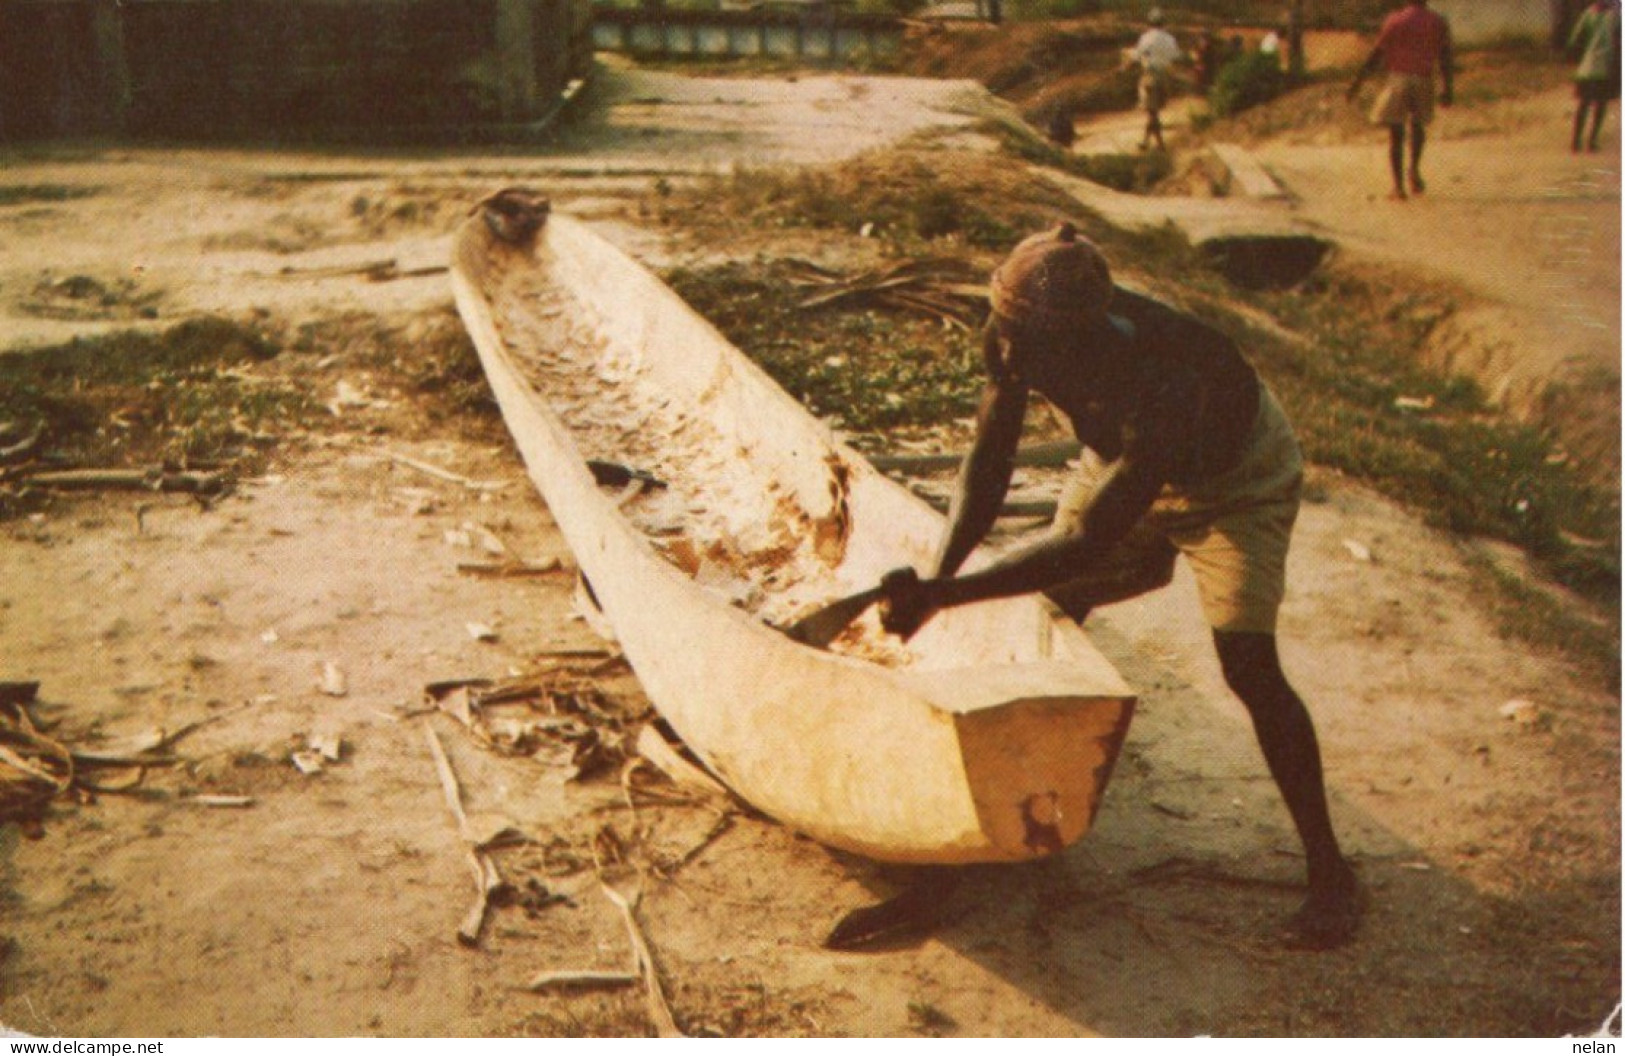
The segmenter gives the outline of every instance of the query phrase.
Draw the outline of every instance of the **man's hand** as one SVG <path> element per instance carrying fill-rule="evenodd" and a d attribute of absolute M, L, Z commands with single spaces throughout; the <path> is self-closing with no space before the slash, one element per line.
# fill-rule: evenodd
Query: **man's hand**
<path fill-rule="evenodd" d="M 1440 99 L 1440 106 L 1446 108 L 1453 106 L 1453 91 L 1447 87 L 1441 94 Z"/>
<path fill-rule="evenodd" d="M 881 604 L 881 622 L 884 629 L 906 640 L 912 637 L 934 614 L 938 606 L 932 599 L 929 583 L 921 580 L 913 567 L 903 567 L 883 575 L 880 586 L 886 592 Z"/>

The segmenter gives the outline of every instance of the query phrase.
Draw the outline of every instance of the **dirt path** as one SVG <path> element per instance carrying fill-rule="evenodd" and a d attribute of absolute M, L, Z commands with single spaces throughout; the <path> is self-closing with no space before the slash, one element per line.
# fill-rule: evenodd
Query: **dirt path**
<path fill-rule="evenodd" d="M 1618 474 L 1620 311 L 1620 169 L 1617 127 L 1611 126 L 1601 153 L 1574 155 L 1567 148 L 1574 103 L 1567 86 L 1513 102 L 1440 111 L 1424 160 L 1428 192 L 1405 203 L 1387 201 L 1386 134 L 1373 129 L 1368 142 L 1319 144 L 1285 138 L 1259 145 L 1257 155 L 1295 198 L 1294 212 L 1347 250 L 1455 282 L 1480 299 L 1434 339 L 1430 353 L 1439 364 L 1479 377 L 1492 397 L 1516 409 L 1538 413 L 1549 391 L 1569 387 L 1599 394 L 1581 407 L 1559 406 L 1556 416 L 1597 416 L 1587 456 L 1604 457 Z"/>
<path fill-rule="evenodd" d="M 692 1033 L 837 1035 L 1552 1034 L 1596 1030 L 1619 1001 L 1619 700 L 1564 663 L 1502 639 L 1481 604 L 1481 554 L 1339 479 L 1316 477 L 1293 552 L 1282 637 L 1286 663 L 1320 723 L 1336 819 L 1374 900 L 1369 923 L 1353 948 L 1322 956 L 1282 951 L 1268 936 L 1299 898 L 1297 845 L 1239 708 L 1223 690 L 1189 582 L 1092 619 L 1089 630 L 1143 697 L 1096 832 L 1053 862 L 977 872 L 953 903 L 948 927 L 922 945 L 869 955 L 831 955 L 817 944 L 837 915 L 895 882 L 889 871 L 826 851 L 762 819 L 646 800 L 630 812 L 613 773 L 577 781 L 557 743 L 514 757 L 493 752 L 446 715 L 412 716 L 428 681 L 556 667 L 558 651 L 599 647 L 572 609 L 569 575 L 497 581 L 458 573 L 488 531 L 525 559 L 570 558 L 506 442 L 425 421 L 416 404 L 343 346 L 264 364 L 325 395 L 343 380 L 380 400 L 290 444 L 274 473 L 206 512 L 183 499 L 64 499 L 37 517 L 0 525 L 0 679 L 35 678 L 61 736 L 83 742 L 218 716 L 179 745 L 183 763 L 148 774 L 150 793 L 59 805 L 37 841 L 0 827 L 0 1022 L 28 1032 L 76 1035 L 639 1035 L 648 1023 L 638 991 L 532 995 L 517 988 L 540 969 L 622 967 L 628 958 L 621 922 L 591 881 L 595 839 L 606 824 L 649 866 L 640 913 L 679 1023 Z M 8 158 L 5 185 L 70 184 L 98 189 L 81 201 L 0 210 L 10 240 L 0 282 L 6 348 L 73 328 L 160 323 L 204 308 L 255 308 L 288 323 L 352 312 L 360 328 L 449 304 L 443 275 L 393 281 L 281 271 L 391 259 L 435 263 L 444 231 L 478 194 L 515 180 L 542 180 L 633 250 L 652 257 L 664 242 L 640 223 L 638 203 L 656 176 L 647 155 L 436 158 L 145 151 Z M 428 722 L 445 742 L 472 813 L 502 815 L 535 841 L 496 854 L 520 899 L 495 911 L 477 950 L 454 940 L 472 888 L 420 726 Z M 88 274 L 110 288 L 133 267 L 158 298 L 156 321 L 124 299 L 77 320 L 31 312 L 43 274 Z M 801 109 L 822 130 L 860 125 L 865 93 L 838 79 L 808 84 Z M 340 761 L 306 777 L 288 759 L 316 734 L 343 738 Z M 645 708 L 629 675 L 592 675 L 628 724 Z M 696 139 L 739 161 L 765 161 L 756 133 L 737 128 L 726 151 L 704 121 Z M 477 491 L 408 468 L 389 451 L 506 487 Z M 617 143 L 635 119 L 660 128 L 664 105 L 607 110 Z M 775 109 L 753 108 L 769 136 L 806 150 Z M 234 811 L 198 806 L 196 793 L 246 794 L 254 805 Z M 344 697 L 317 688 L 328 662 L 348 676 Z M 675 133 L 661 151 L 680 176 L 687 153 Z M 933 104 L 897 125 L 961 118 Z M 494 626 L 496 641 L 471 638 L 468 623 Z"/>

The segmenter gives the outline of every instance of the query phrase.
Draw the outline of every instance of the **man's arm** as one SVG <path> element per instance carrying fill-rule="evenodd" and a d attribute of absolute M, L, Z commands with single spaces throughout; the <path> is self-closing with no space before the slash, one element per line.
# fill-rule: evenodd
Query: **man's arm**
<path fill-rule="evenodd" d="M 949 514 L 949 525 L 935 561 L 933 576 L 952 576 L 993 527 L 1012 478 L 1014 459 L 1020 439 L 1027 398 L 1026 386 L 1012 380 L 996 378 L 987 382 L 978 411 L 976 437 L 962 466 Z"/>
<path fill-rule="evenodd" d="M 1373 50 L 1366 61 L 1357 72 L 1346 93 L 1347 98 L 1351 100 L 1354 98 L 1366 77 L 1377 70 L 1381 62 L 1382 54 L 1382 45 L 1380 41 Z"/>
<path fill-rule="evenodd" d="M 1122 538 L 1146 512 L 1161 489 L 1167 475 L 1161 459 L 1136 460 L 1127 453 L 1119 460 L 1085 512 L 1079 531 L 1063 536 L 1052 536 L 1009 555 L 984 568 L 961 577 L 942 577 L 920 580 L 907 568 L 890 573 L 881 581 L 886 593 L 881 622 L 885 629 L 907 640 L 940 609 L 991 599 L 1029 594 L 1067 581 Z"/>
<path fill-rule="evenodd" d="M 1130 452 L 1119 460 L 1085 512 L 1080 530 L 1070 535 L 1049 537 L 1015 552 L 987 567 L 960 577 L 927 580 L 920 583 L 925 609 L 952 607 L 983 600 L 1027 594 L 1061 583 L 1122 539 L 1145 514 L 1167 480 L 1167 460 L 1145 452 Z"/>
<path fill-rule="evenodd" d="M 1022 595 L 1055 586 L 1087 570 L 1088 564 L 1124 538 L 1150 507 L 1172 475 L 1178 456 L 1196 441 L 1194 409 L 1200 401 L 1197 378 L 1187 375 L 1172 377 L 1149 400 L 1125 431 L 1123 451 L 1085 511 L 1077 532 L 1054 535 L 1008 555 L 984 568 L 957 578 L 943 575 L 921 581 L 910 569 L 897 570 L 881 581 L 887 592 L 881 620 L 886 629 L 907 639 L 939 609 L 995 598 Z"/>
<path fill-rule="evenodd" d="M 1382 56 L 1389 39 L 1391 21 L 1385 20 L 1372 51 L 1365 62 L 1357 72 L 1354 79 L 1347 90 L 1347 98 L 1352 100 L 1366 77 L 1377 71 L 1382 61 Z"/>

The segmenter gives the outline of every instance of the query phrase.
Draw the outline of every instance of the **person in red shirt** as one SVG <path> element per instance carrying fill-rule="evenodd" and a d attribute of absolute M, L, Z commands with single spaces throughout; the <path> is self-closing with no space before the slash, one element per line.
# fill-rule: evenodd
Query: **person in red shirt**
<path fill-rule="evenodd" d="M 1366 77 L 1381 67 L 1388 77 L 1371 113 L 1372 124 L 1386 125 L 1390 132 L 1390 165 L 1393 181 L 1392 199 L 1402 201 L 1407 198 L 1405 173 L 1406 133 L 1409 129 L 1409 193 L 1420 194 L 1426 189 L 1419 168 L 1425 142 L 1425 127 L 1432 118 L 1435 70 L 1442 76 L 1443 87 L 1438 104 L 1447 107 L 1453 103 L 1453 60 L 1449 25 L 1445 18 L 1428 7 L 1427 0 L 1409 0 L 1404 7 L 1385 18 L 1375 47 L 1347 91 L 1351 101 Z"/>

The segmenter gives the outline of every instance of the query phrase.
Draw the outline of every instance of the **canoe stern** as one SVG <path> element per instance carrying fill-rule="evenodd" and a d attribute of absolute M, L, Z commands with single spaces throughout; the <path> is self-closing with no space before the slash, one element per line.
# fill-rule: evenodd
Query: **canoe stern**
<path fill-rule="evenodd" d="M 1047 698 L 1010 701 L 998 708 L 976 710 L 954 716 L 967 783 L 988 847 L 1014 861 L 1054 854 L 1082 837 L 1091 828 L 1128 729 L 1134 708 L 1133 698 Z"/>

